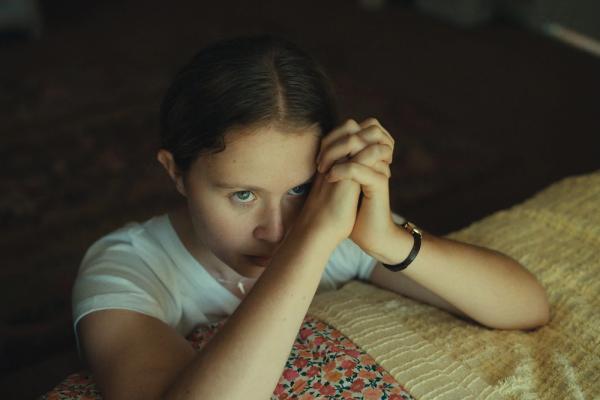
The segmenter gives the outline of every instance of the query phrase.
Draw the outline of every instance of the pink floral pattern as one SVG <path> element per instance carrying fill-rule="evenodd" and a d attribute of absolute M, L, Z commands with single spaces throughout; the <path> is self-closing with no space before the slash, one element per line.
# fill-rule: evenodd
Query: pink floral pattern
<path fill-rule="evenodd" d="M 290 399 L 307 400 L 319 398 L 336 399 L 367 399 L 414 400 L 413 396 L 371 357 L 333 327 L 307 315 L 296 339 L 281 377 L 270 399 L 281 400 Z M 82 372 L 70 375 L 50 392 L 40 397 L 40 400 L 97 400 L 102 398 L 90 374 Z M 187 338 L 196 350 L 201 350 L 227 321 L 223 320 L 205 327 L 199 327 L 193 330 Z"/>

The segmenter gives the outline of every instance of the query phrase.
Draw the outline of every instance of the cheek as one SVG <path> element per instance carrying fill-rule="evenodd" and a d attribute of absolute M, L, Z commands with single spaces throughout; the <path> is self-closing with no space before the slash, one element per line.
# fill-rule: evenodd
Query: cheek
<path fill-rule="evenodd" d="M 250 224 L 246 223 L 237 214 L 234 209 L 228 207 L 225 200 L 203 203 L 197 203 L 190 204 L 190 210 L 196 232 L 200 240 L 213 250 L 222 249 L 220 250 L 234 251 L 238 248 L 243 247 L 244 242 L 247 242 L 251 232 L 248 232 Z"/>
<path fill-rule="evenodd" d="M 284 210 L 284 223 L 286 227 L 290 227 L 295 221 L 301 212 L 305 202 L 306 198 L 305 197 L 300 199 L 295 199 L 289 202 L 289 204 Z"/>
<path fill-rule="evenodd" d="M 205 219 L 199 222 L 205 225 L 204 229 L 208 240 L 215 246 L 230 247 L 238 245 L 245 240 L 247 240 L 248 234 L 245 230 L 245 224 L 241 223 L 232 215 L 225 215 L 214 212 L 207 215 Z"/>
<path fill-rule="evenodd" d="M 253 237 L 253 231 L 256 226 L 261 224 L 260 217 L 251 211 L 241 211 L 232 206 L 227 198 L 209 194 L 210 193 L 192 193 L 188 198 L 190 212 L 198 239 L 216 253 L 232 252 L 236 253 L 246 251 L 252 247 Z M 282 202 L 282 213 L 283 223 L 286 230 L 291 227 L 302 210 L 306 197 L 300 198 L 290 198 Z"/>

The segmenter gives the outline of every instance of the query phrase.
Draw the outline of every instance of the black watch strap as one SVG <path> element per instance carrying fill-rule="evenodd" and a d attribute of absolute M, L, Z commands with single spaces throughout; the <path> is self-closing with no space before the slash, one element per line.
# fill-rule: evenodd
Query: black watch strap
<path fill-rule="evenodd" d="M 395 272 L 403 270 L 415 259 L 420 249 L 421 245 L 422 233 L 417 229 L 415 225 L 409 222 L 406 222 L 401 226 L 412 234 L 414 241 L 413 246 L 407 258 L 400 263 L 394 265 L 390 265 L 382 263 L 383 266 L 390 270 Z"/>

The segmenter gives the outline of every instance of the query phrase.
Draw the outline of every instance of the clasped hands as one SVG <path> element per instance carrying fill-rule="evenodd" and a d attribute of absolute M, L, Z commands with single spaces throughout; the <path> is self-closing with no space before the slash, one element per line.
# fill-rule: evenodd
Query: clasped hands
<path fill-rule="evenodd" d="M 387 130 L 374 118 L 369 118 L 359 124 L 355 120 L 349 119 L 341 126 L 333 130 L 322 139 L 317 160 L 318 171 L 324 174 L 327 181 L 334 182 L 347 179 L 352 180 L 360 184 L 363 195 L 350 238 L 355 243 L 371 256 L 380 260 L 388 258 L 385 253 L 389 247 L 386 243 L 398 227 L 394 224 L 391 213 L 389 198 L 389 179 L 391 175 L 389 166 L 393 160 L 394 140 Z"/>

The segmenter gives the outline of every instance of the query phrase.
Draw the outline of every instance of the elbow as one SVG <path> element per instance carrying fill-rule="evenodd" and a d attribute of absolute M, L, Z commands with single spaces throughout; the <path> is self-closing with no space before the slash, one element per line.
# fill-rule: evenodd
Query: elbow
<path fill-rule="evenodd" d="M 548 323 L 550 319 L 550 314 L 549 307 L 538 307 L 540 308 L 523 310 L 518 312 L 516 311 L 510 315 L 493 319 L 488 318 L 479 320 L 479 323 L 489 328 L 504 330 L 521 330 L 525 331 L 537 329 L 542 327 Z"/>
<path fill-rule="evenodd" d="M 547 324 L 550 320 L 550 305 L 546 291 L 542 285 L 536 280 L 534 285 L 534 289 L 530 290 L 529 298 L 526 304 L 526 311 L 525 313 L 526 317 L 524 321 L 523 327 L 517 329 L 521 329 L 526 330 L 539 328 Z"/>
<path fill-rule="evenodd" d="M 536 282 L 534 290 L 528 291 L 527 296 L 517 303 L 514 303 L 503 311 L 499 316 L 497 313 L 494 319 L 492 315 L 488 314 L 485 321 L 479 321 L 485 326 L 496 329 L 511 330 L 531 330 L 540 328 L 549 323 L 551 316 L 550 306 L 546 292 L 540 284 Z"/>
<path fill-rule="evenodd" d="M 513 320 L 503 329 L 526 330 L 531 330 L 543 327 L 549 322 L 551 317 L 550 306 L 546 290 L 536 278 L 531 274 L 529 274 L 530 279 L 524 279 L 520 291 L 520 295 L 513 297 L 519 302 L 513 305 Z"/>
<path fill-rule="evenodd" d="M 551 315 L 550 309 L 550 305 L 548 299 L 547 294 L 545 290 L 542 286 L 538 284 L 539 287 L 538 294 L 535 299 L 531 302 L 529 315 L 530 314 L 528 326 L 521 329 L 532 329 L 539 328 L 549 323 Z"/>
<path fill-rule="evenodd" d="M 509 329 L 526 330 L 531 330 L 540 328 L 546 325 L 550 320 L 550 308 L 547 302 L 545 304 L 541 304 L 537 305 L 533 308 L 527 311 L 526 315 L 511 328 Z"/>

